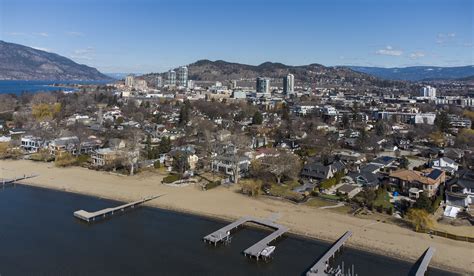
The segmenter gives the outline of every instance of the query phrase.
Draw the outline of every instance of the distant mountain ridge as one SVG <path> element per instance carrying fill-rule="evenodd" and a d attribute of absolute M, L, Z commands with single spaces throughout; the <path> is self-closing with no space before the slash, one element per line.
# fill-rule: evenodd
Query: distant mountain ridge
<path fill-rule="evenodd" d="M 257 65 L 250 65 L 224 61 L 220 60 L 212 61 L 204 59 L 188 65 L 188 72 L 189 79 L 200 81 L 218 81 L 246 79 L 250 80 L 260 76 L 271 78 L 281 78 L 290 73 L 294 75 L 297 82 L 311 83 L 314 84 L 320 82 L 339 80 L 347 81 L 359 84 L 372 84 L 376 82 L 381 82 L 379 78 L 363 73 L 358 72 L 345 67 L 328 67 L 315 63 L 307 65 L 296 66 L 286 65 L 281 63 L 267 62 Z M 141 76 L 148 81 L 152 81 L 156 76 L 161 75 L 166 79 L 166 72 L 162 73 L 153 73 Z"/>
<path fill-rule="evenodd" d="M 393 80 L 406 80 L 410 81 L 433 80 L 443 80 L 460 79 L 472 76 L 474 75 L 474 65 L 467 65 L 469 66 L 449 67 L 423 66 L 419 66 L 396 68 L 371 67 L 351 66 L 346 66 L 355 71 L 356 71 L 373 75 L 384 79 Z"/>
<path fill-rule="evenodd" d="M 101 73 L 96 69 L 85 65 L 79 64 L 65 57 L 52 53 L 17 44 L 5 42 L 0 40 L 0 80 L 81 80 L 85 81 L 104 80 L 108 80 L 112 78 Z"/>

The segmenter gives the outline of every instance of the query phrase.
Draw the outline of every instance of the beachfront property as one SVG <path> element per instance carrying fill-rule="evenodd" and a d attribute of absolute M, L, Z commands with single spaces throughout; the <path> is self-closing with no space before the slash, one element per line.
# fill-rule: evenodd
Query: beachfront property
<path fill-rule="evenodd" d="M 341 172 L 345 172 L 346 170 L 345 165 L 340 161 L 335 161 L 331 163 L 326 165 L 319 161 L 309 161 L 304 167 L 301 173 L 301 176 L 308 179 L 320 181 L 334 177 L 336 173 Z"/>
<path fill-rule="evenodd" d="M 424 192 L 428 197 L 432 197 L 436 195 L 438 188 L 441 184 L 445 182 L 446 177 L 445 172 L 437 169 L 428 169 L 421 171 L 402 169 L 393 172 L 389 174 L 389 183 L 394 190 L 398 190 L 400 193 L 410 195 L 415 198 L 419 198 L 419 193 Z"/>
<path fill-rule="evenodd" d="M 55 156 L 60 155 L 64 152 L 67 152 L 75 156 L 83 154 L 90 154 L 96 150 L 101 146 L 102 142 L 94 137 L 90 137 L 85 141 L 81 142 L 77 136 L 71 136 L 69 137 L 62 137 L 54 140 L 48 145 L 50 152 L 50 154 Z"/>
<path fill-rule="evenodd" d="M 96 167 L 101 167 L 113 164 L 119 157 L 122 153 L 122 151 L 113 149 L 111 148 L 101 148 L 92 152 L 91 155 L 92 165 Z"/>
<path fill-rule="evenodd" d="M 458 212 L 462 210 L 474 210 L 474 172 L 470 170 L 463 170 L 455 174 L 454 178 L 447 182 L 447 186 L 445 191 L 446 199 L 446 203 L 445 216 L 453 216 L 455 217 Z"/>
<path fill-rule="evenodd" d="M 20 147 L 25 151 L 28 153 L 35 153 L 39 151 L 42 148 L 46 146 L 46 144 L 42 138 L 33 136 L 23 136 L 25 137 L 21 137 L 21 143 Z"/>

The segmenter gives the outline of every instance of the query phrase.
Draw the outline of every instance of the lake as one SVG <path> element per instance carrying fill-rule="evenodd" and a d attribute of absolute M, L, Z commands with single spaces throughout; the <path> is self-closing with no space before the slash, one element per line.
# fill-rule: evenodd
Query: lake
<path fill-rule="evenodd" d="M 110 83 L 110 81 L 48 81 L 28 81 L 6 80 L 0 80 L 0 94 L 12 94 L 19 95 L 24 92 L 33 93 L 43 91 L 57 91 L 64 90 L 69 91 L 73 89 L 66 87 L 62 87 L 54 86 L 54 84 L 64 84 L 68 85 L 77 84 L 103 84 Z"/>
<path fill-rule="evenodd" d="M 203 242 L 201 238 L 225 225 L 226 222 L 149 207 L 141 207 L 93 224 L 87 224 L 73 217 L 73 212 L 81 209 L 92 211 L 119 205 L 119 202 L 81 195 L 26 186 L 19 185 L 0 189 L 0 276 L 19 275 L 227 275 L 303 275 L 316 260 L 320 256 L 328 249 L 329 244 L 321 241 L 305 239 L 289 235 L 277 241 L 273 260 L 266 262 L 258 262 L 243 256 L 242 251 L 271 232 L 262 229 L 245 227 L 234 233 L 231 244 L 214 247 Z M 344 262 L 345 267 L 354 265 L 357 275 L 406 275 L 411 267 L 410 263 L 350 248 L 344 248 L 337 259 L 338 263 Z M 447 272 L 431 269 L 429 275 L 454 275 Z"/>

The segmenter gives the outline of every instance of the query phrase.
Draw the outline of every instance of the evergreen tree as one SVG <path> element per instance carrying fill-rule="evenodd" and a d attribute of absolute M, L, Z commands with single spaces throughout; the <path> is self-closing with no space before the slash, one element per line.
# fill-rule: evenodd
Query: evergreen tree
<path fill-rule="evenodd" d="M 435 120 L 435 124 L 441 132 L 445 132 L 449 129 L 450 125 L 450 121 L 448 115 L 446 111 L 442 111 L 438 113 Z"/>
<path fill-rule="evenodd" d="M 258 111 L 257 110 L 254 114 L 254 115 L 252 119 L 252 124 L 257 125 L 258 125 L 262 124 L 263 120 L 263 118 L 262 114 Z"/>

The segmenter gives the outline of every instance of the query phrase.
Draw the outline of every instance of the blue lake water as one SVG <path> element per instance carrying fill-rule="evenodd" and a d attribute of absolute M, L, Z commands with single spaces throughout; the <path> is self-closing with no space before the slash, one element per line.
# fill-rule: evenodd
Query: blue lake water
<path fill-rule="evenodd" d="M 75 84 L 105 84 L 111 81 L 45 81 L 28 81 L 6 80 L 0 80 L 0 94 L 14 94 L 19 95 L 24 92 L 33 93 L 43 91 L 55 91 L 64 90 L 68 91 L 73 89 L 66 87 L 62 87 L 54 86 L 54 84 L 64 84 L 68 85 Z"/>
<path fill-rule="evenodd" d="M 18 185 L 14 187 L 0 188 L 0 276 L 21 275 L 227 275 L 303 275 L 316 260 L 320 256 L 328 249 L 329 244 L 321 241 L 305 239 L 291 235 L 277 241 L 273 260 L 266 262 L 260 262 L 244 257 L 241 252 L 268 234 L 267 230 L 244 227 L 233 234 L 231 245 L 214 247 L 204 243 L 201 238 L 225 225 L 225 222 L 155 208 L 141 207 L 93 224 L 86 224 L 73 217 L 73 212 L 81 209 L 93 211 L 109 207 L 118 206 L 118 202 L 70 193 Z M 344 248 L 335 262 L 349 266 L 354 265 L 357 275 L 406 275 L 413 264 L 351 248 Z M 430 275 L 454 275 L 444 271 L 430 269 Z"/>

